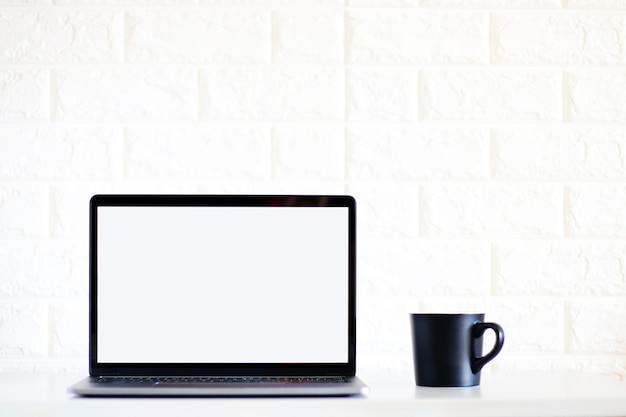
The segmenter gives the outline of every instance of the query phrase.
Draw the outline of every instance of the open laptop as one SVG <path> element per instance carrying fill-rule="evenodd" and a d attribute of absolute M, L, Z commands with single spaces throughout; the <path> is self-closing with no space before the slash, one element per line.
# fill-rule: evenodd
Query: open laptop
<path fill-rule="evenodd" d="M 368 387 L 355 376 L 356 344 L 355 291 L 356 243 L 355 200 L 349 196 L 246 195 L 94 195 L 90 202 L 90 251 L 89 376 L 68 389 L 73 393 L 85 396 L 337 396 L 365 394 Z"/>

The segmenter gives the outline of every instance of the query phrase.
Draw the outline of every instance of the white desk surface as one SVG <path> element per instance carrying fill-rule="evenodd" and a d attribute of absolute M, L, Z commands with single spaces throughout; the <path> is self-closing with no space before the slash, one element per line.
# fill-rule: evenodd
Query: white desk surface
<path fill-rule="evenodd" d="M 84 376 L 69 374 L 0 374 L 0 417 L 109 416 L 245 416 L 343 416 L 393 416 L 521 417 L 626 416 L 626 382 L 614 377 L 581 372 L 559 371 L 546 372 L 516 371 L 495 371 L 485 374 L 480 387 L 464 388 L 433 388 L 415 387 L 411 374 L 364 374 L 359 376 L 371 387 L 369 395 L 362 397 L 334 398 L 295 398 L 289 399 L 253 398 L 235 399 L 231 398 L 167 399 L 104 399 L 80 398 L 67 394 L 67 387 Z"/>

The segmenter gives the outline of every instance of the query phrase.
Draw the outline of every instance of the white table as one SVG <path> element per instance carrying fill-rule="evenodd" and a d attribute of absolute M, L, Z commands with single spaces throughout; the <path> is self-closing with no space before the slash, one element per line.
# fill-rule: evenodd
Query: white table
<path fill-rule="evenodd" d="M 62 374 L 0 374 L 0 417 L 63 416 L 90 416 L 245 416 L 351 416 L 392 416 L 526 417 L 626 416 L 626 383 L 614 377 L 578 372 L 525 372 L 501 371 L 484 374 L 481 387 L 465 388 L 433 388 L 415 387 L 411 375 L 365 374 L 360 376 L 370 387 L 370 393 L 367 397 L 347 398 L 310 398 L 280 399 L 258 398 L 235 399 L 229 398 L 207 399 L 98 399 L 73 397 L 66 392 L 67 387 L 83 376 Z"/>

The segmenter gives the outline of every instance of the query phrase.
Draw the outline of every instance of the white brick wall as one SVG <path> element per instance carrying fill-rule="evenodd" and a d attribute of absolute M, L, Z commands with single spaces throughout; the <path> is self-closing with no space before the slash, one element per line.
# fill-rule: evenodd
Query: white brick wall
<path fill-rule="evenodd" d="M 478 310 L 504 325 L 508 336 L 505 350 L 490 367 L 528 369 L 577 369 L 626 375 L 626 17 L 626 1 L 615 0 L 0 0 L 0 370 L 87 370 L 87 201 L 94 193 L 350 193 L 358 199 L 358 257 L 359 369 L 411 370 L 408 312 Z"/>

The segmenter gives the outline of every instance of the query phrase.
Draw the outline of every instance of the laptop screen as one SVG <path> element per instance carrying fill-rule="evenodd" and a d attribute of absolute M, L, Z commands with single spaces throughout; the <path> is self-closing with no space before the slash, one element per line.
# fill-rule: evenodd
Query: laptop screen
<path fill-rule="evenodd" d="M 267 196 L 97 196 L 92 199 L 92 346 L 93 363 L 119 367 L 149 364 L 174 366 L 178 364 L 347 364 L 351 359 L 352 308 L 354 263 L 354 206 L 350 198 Z"/>

